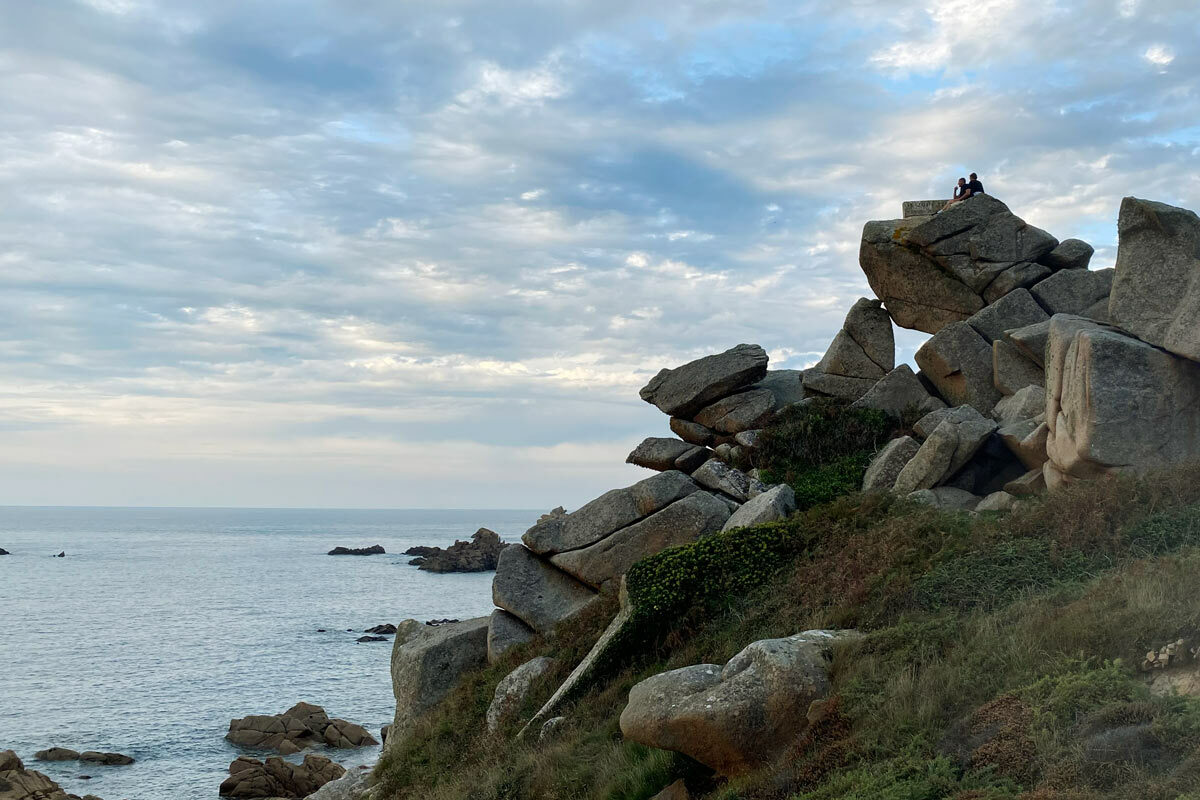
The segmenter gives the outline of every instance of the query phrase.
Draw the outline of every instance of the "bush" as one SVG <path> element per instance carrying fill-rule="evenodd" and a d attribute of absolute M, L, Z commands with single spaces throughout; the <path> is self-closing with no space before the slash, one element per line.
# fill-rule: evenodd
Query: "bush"
<path fill-rule="evenodd" d="M 799 507 L 805 509 L 858 489 L 871 457 L 895 430 L 895 423 L 886 415 L 875 410 L 850 408 L 843 403 L 831 400 L 815 399 L 785 409 L 763 430 L 755 460 L 766 481 L 772 483 L 786 482 L 795 490 Z"/>

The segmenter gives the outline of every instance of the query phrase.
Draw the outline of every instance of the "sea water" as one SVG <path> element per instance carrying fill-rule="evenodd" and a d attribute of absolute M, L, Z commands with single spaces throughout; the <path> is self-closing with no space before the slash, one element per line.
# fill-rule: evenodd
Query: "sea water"
<path fill-rule="evenodd" d="M 231 760 L 241 754 L 269 756 L 233 746 L 223 738 L 233 717 L 282 712 L 300 700 L 321 705 L 329 715 L 364 725 L 377 737 L 394 712 L 389 672 L 391 641 L 356 643 L 366 627 L 409 619 L 467 618 L 489 614 L 491 574 L 431 574 L 410 566 L 402 551 L 414 545 L 446 545 L 485 526 L 514 541 L 538 514 L 526 511 L 313 510 L 0 507 L 0 546 L 13 554 L 0 557 L 0 749 L 14 749 L 28 767 L 48 773 L 70 794 L 95 794 L 107 800 L 184 800 L 215 797 Z M 77 762 L 37 763 L 32 754 L 50 746 L 125 753 L 137 759 L 133 766 L 109 767 Z M 321 749 L 322 753 L 348 766 L 375 762 L 378 746 L 349 750 Z M 326 556 L 333 546 L 362 547 L 381 543 L 386 556 Z"/>

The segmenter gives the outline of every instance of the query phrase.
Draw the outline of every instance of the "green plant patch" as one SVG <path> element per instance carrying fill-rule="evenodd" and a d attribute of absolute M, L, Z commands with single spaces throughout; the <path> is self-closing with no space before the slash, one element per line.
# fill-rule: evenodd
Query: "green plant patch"
<path fill-rule="evenodd" d="M 1127 527 L 1121 534 L 1121 540 L 1128 556 L 1136 558 L 1160 555 L 1173 552 L 1185 546 L 1194 546 L 1200 544 L 1200 505 L 1189 505 L 1184 507 L 1156 513 Z"/>
<path fill-rule="evenodd" d="M 937 564 L 914 583 L 914 597 L 920 607 L 931 610 L 949 609 L 994 608 L 1011 601 L 1021 592 L 1032 589 L 1047 589 L 1060 582 L 1087 579 L 1095 568 L 1094 561 L 1078 551 L 1053 553 L 1050 542 L 1044 539 L 1023 538 L 989 544 L 975 551 L 956 556 Z"/>

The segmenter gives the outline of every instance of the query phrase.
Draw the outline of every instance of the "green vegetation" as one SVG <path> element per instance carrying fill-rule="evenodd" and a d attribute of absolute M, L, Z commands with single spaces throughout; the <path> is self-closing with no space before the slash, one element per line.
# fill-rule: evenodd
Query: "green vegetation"
<path fill-rule="evenodd" d="M 754 465 L 760 468 L 766 481 L 772 483 L 786 482 L 795 490 L 798 507 L 804 510 L 857 490 L 861 487 L 863 476 L 872 456 L 890 437 L 896 425 L 887 415 L 874 410 L 849 408 L 843 403 L 832 400 L 813 400 L 786 409 L 764 428 Z"/>
<path fill-rule="evenodd" d="M 590 685 L 563 711 L 569 722 L 546 742 L 514 741 L 518 721 L 489 738 L 482 722 L 496 682 L 533 654 L 557 655 L 563 662 L 528 701 L 527 719 L 589 648 L 615 610 L 613 604 L 471 676 L 398 747 L 389 750 L 377 770 L 387 798 L 499 800 L 646 800 L 676 778 L 686 778 L 695 795 L 710 800 L 925 800 L 1090 800 L 1200 798 L 1200 699 L 1152 694 L 1135 666 L 1148 649 L 1200 631 L 1200 469 L 1141 478 L 1120 478 L 1072 486 L 1048 500 L 1029 501 L 1010 514 L 979 516 L 942 512 L 885 495 L 847 494 L 810 507 L 787 521 L 718 535 L 647 558 L 630 571 L 627 583 L 637 625 Z M 817 627 L 856 627 L 868 635 L 837 653 L 832 711 L 776 764 L 732 781 L 719 781 L 686 758 L 623 741 L 617 720 L 633 683 L 660 671 L 697 663 L 722 663 L 752 641 Z M 772 463 L 793 481 L 853 453 L 833 447 L 821 431 L 825 410 L 794 421 L 812 443 L 813 461 L 775 451 Z M 866 448 L 877 430 L 864 421 L 852 444 Z"/>

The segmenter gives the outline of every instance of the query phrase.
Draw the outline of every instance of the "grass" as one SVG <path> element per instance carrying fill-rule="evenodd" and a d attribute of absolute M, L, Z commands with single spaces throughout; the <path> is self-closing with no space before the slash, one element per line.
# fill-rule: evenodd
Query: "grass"
<path fill-rule="evenodd" d="M 561 666 L 529 697 L 524 717 L 531 715 L 590 646 L 613 611 L 611 604 L 547 641 L 535 641 L 465 681 L 397 747 L 389 748 L 376 771 L 386 798 L 554 800 L 645 800 L 681 776 L 703 797 L 724 800 L 859 798 L 921 798 L 1059 800 L 1180 798 L 1200 784 L 1200 703 L 1192 699 L 1152 697 L 1133 666 L 1147 649 L 1200 630 L 1200 469 L 1183 469 L 1139 480 L 1126 477 L 1073 486 L 1045 501 L 1028 502 L 1009 515 L 973 517 L 927 508 L 885 495 L 846 495 L 807 509 L 788 521 L 719 535 L 639 561 L 627 578 L 641 625 L 605 671 L 563 711 L 569 722 L 546 743 L 512 741 L 519 720 L 489 738 L 482 720 L 496 684 L 508 671 L 537 653 L 558 656 Z M 772 766 L 725 784 L 684 757 L 623 741 L 617 720 L 633 683 L 664 670 L 697 663 L 722 663 L 750 642 L 815 627 L 857 627 L 869 635 L 839 653 L 834 672 L 835 710 Z M 1090 738 L 1124 726 L 1143 726 L 1157 754 L 1145 763 L 1095 763 L 1086 746 Z"/>

